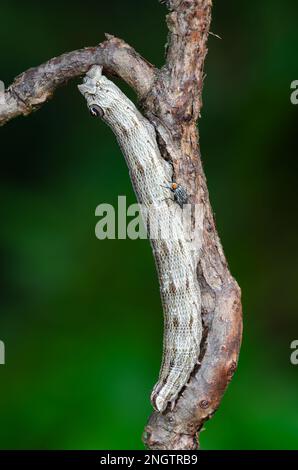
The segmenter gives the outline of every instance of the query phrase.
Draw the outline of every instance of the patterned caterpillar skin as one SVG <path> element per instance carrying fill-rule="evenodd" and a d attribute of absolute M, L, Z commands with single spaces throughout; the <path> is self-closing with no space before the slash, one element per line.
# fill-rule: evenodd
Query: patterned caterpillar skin
<path fill-rule="evenodd" d="M 165 188 L 171 180 L 172 168 L 161 156 L 156 140 L 154 128 L 142 115 L 135 106 L 119 89 L 115 84 L 102 75 L 102 68 L 94 65 L 87 74 L 79 88 L 92 114 L 101 117 L 110 127 L 114 133 L 125 157 L 138 202 L 146 209 L 150 210 L 150 219 L 147 226 L 159 277 L 161 297 L 164 313 L 163 359 L 158 381 L 153 390 L 151 397 L 152 404 L 157 411 L 163 412 L 169 404 L 173 407 L 180 391 L 186 384 L 198 360 L 202 333 L 200 292 L 191 250 L 191 243 L 186 240 L 181 217 L 182 208 L 175 202 L 169 198 L 169 191 Z M 166 234 L 170 223 L 171 229 L 168 237 L 151 237 L 154 227 L 159 226 Z"/>

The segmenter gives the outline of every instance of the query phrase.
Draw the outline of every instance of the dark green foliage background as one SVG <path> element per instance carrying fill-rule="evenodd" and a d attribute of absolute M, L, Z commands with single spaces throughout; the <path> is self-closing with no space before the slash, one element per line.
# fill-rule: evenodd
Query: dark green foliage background
<path fill-rule="evenodd" d="M 73 81 L 66 88 L 59 90 L 52 101 L 30 117 L 17 119 L 0 129 L 1 175 L 0 189 L 2 220 L 0 235 L 1 285 L 0 337 L 6 344 L 6 366 L 0 366 L 0 448 L 6 449 L 142 449 L 141 434 L 150 410 L 149 395 L 158 373 L 162 346 L 162 315 L 154 264 L 148 241 L 98 241 L 94 234 L 96 206 L 103 202 L 116 204 L 118 195 L 127 195 L 129 204 L 135 201 L 124 160 L 110 130 L 89 115 Z M 298 42 L 296 1 L 254 0 L 247 2 L 214 0 L 212 31 L 221 35 L 222 41 L 210 36 L 200 133 L 203 160 L 219 231 L 231 269 L 243 289 L 244 337 L 239 368 L 218 412 L 200 436 L 203 449 L 298 449 L 298 412 L 297 401 L 298 367 L 290 364 L 290 342 L 298 337 L 297 300 L 297 160 L 296 149 L 298 108 L 290 104 L 290 83 L 298 77 L 297 56 Z M 0 78 L 8 85 L 17 74 L 65 51 L 99 43 L 105 31 L 122 37 L 158 67 L 162 65 L 166 38 L 165 9 L 155 0 L 127 0 L 64 2 L 53 0 L 49 3 L 4 1 L 0 10 Z"/>

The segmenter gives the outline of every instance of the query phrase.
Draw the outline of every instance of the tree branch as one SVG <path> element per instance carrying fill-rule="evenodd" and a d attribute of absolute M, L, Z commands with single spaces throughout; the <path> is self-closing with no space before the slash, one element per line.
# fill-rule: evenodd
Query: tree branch
<path fill-rule="evenodd" d="M 202 298 L 202 315 L 204 330 L 199 363 L 186 387 L 182 392 L 173 411 L 169 409 L 163 414 L 155 412 L 151 415 L 144 434 L 144 442 L 151 449 L 196 449 L 198 445 L 198 434 L 206 420 L 213 416 L 219 405 L 224 392 L 236 369 L 242 336 L 242 322 L 241 293 L 238 285 L 230 274 L 217 232 L 209 198 L 206 180 L 201 162 L 196 123 L 202 103 L 203 73 L 204 60 L 207 52 L 207 41 L 211 17 L 211 0 L 167 0 L 167 5 L 171 11 L 167 18 L 169 29 L 169 45 L 166 63 L 143 105 L 146 114 L 155 125 L 164 157 L 173 161 L 176 181 L 186 187 L 193 203 L 200 207 L 204 214 L 203 225 L 203 241 L 197 261 L 197 272 Z"/>
<path fill-rule="evenodd" d="M 201 93 L 203 84 L 204 62 L 207 51 L 206 47 L 211 19 L 211 0 L 199 1 L 195 0 L 171 0 L 169 3 L 170 12 L 167 17 L 167 23 L 169 31 L 168 40 L 168 48 L 165 67 L 163 84 L 166 91 L 166 99 L 173 109 L 172 118 L 174 122 L 184 120 L 186 121 L 198 119 L 201 102 Z"/>
<path fill-rule="evenodd" d="M 94 64 L 102 65 L 106 74 L 117 75 L 127 82 L 137 93 L 145 115 L 154 126 L 161 155 L 173 164 L 173 178 L 186 189 L 191 203 L 199 208 L 203 216 L 201 228 L 203 239 L 193 256 L 202 298 L 202 317 L 204 330 L 199 361 L 187 385 L 180 395 L 174 409 L 167 408 L 164 413 L 153 412 L 144 433 L 144 442 L 150 449 L 196 449 L 198 445 L 198 433 L 206 420 L 212 416 L 218 407 L 224 392 L 236 369 L 242 334 L 241 296 L 239 287 L 229 271 L 216 229 L 201 161 L 196 122 L 201 110 L 204 72 L 204 61 L 207 51 L 207 42 L 211 17 L 211 0 L 165 0 L 170 12 L 167 17 L 169 31 L 167 61 L 161 70 L 157 70 L 121 40 L 110 36 L 100 45 L 65 54 L 27 71 L 17 77 L 12 85 L 5 91 L 4 98 L 0 102 L 0 125 L 19 115 L 26 115 L 37 109 L 52 96 L 56 88 L 85 73 Z"/>
<path fill-rule="evenodd" d="M 130 85 L 136 92 L 140 99 L 144 98 L 152 86 L 155 76 L 155 67 L 137 54 L 134 49 L 121 40 L 107 34 L 107 40 L 95 47 L 90 47 L 67 53 L 52 59 L 37 67 L 30 69 L 19 75 L 5 92 L 0 102 L 0 125 L 4 125 L 10 120 L 20 115 L 27 115 L 36 110 L 52 97 L 57 88 L 66 84 L 69 80 L 82 75 L 94 64 L 102 65 L 106 74 L 117 75 Z"/>

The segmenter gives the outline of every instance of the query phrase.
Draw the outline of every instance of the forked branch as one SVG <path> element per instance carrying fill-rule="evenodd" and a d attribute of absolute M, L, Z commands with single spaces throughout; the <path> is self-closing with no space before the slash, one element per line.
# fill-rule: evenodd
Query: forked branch
<path fill-rule="evenodd" d="M 58 87 L 66 84 L 69 80 L 83 75 L 95 64 L 103 66 L 106 74 L 120 77 L 133 88 L 140 99 L 146 96 L 152 86 L 155 76 L 155 68 L 138 54 L 135 50 L 123 41 L 107 34 L 107 40 L 95 47 L 89 47 L 63 54 L 48 61 L 19 75 L 0 98 L 0 126 L 5 124 L 10 120 L 21 115 L 27 115 L 36 110 L 50 99 Z"/>
<path fill-rule="evenodd" d="M 200 244 L 193 254 L 197 279 L 201 294 L 201 310 L 203 333 L 198 361 L 185 388 L 180 392 L 173 411 L 169 407 L 162 413 L 155 411 L 150 418 L 144 434 L 144 442 L 151 449 L 196 449 L 198 445 L 198 435 L 205 421 L 211 417 L 219 406 L 224 392 L 236 369 L 237 365 L 242 333 L 242 314 L 240 289 L 229 271 L 215 225 L 199 151 L 197 122 L 202 104 L 202 94 L 204 75 L 204 62 L 207 51 L 207 42 L 211 17 L 211 0 L 164 0 L 169 12 L 167 19 L 169 34 L 165 66 L 158 70 L 122 41 L 110 36 L 100 45 L 64 54 L 18 76 L 0 99 L 0 125 L 19 115 L 26 115 L 37 109 L 51 97 L 58 86 L 65 84 L 70 79 L 85 74 L 93 64 L 101 65 L 105 74 L 118 76 L 127 82 L 138 94 L 139 102 L 146 117 L 154 127 L 161 156 L 173 165 L 173 178 L 186 189 L 191 204 L 198 207 L 202 217 L 200 223 Z"/>

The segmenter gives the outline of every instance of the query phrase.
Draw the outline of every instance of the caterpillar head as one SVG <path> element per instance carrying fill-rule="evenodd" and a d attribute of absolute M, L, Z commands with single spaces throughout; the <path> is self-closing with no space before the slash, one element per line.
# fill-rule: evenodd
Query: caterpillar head
<path fill-rule="evenodd" d="M 102 74 L 102 67 L 97 65 L 93 65 L 90 69 L 85 76 L 81 85 L 78 85 L 78 89 L 85 98 L 87 102 L 88 107 L 92 116 L 96 116 L 103 117 L 105 113 L 113 104 L 115 100 L 115 92 L 117 92 L 116 86 Z"/>

